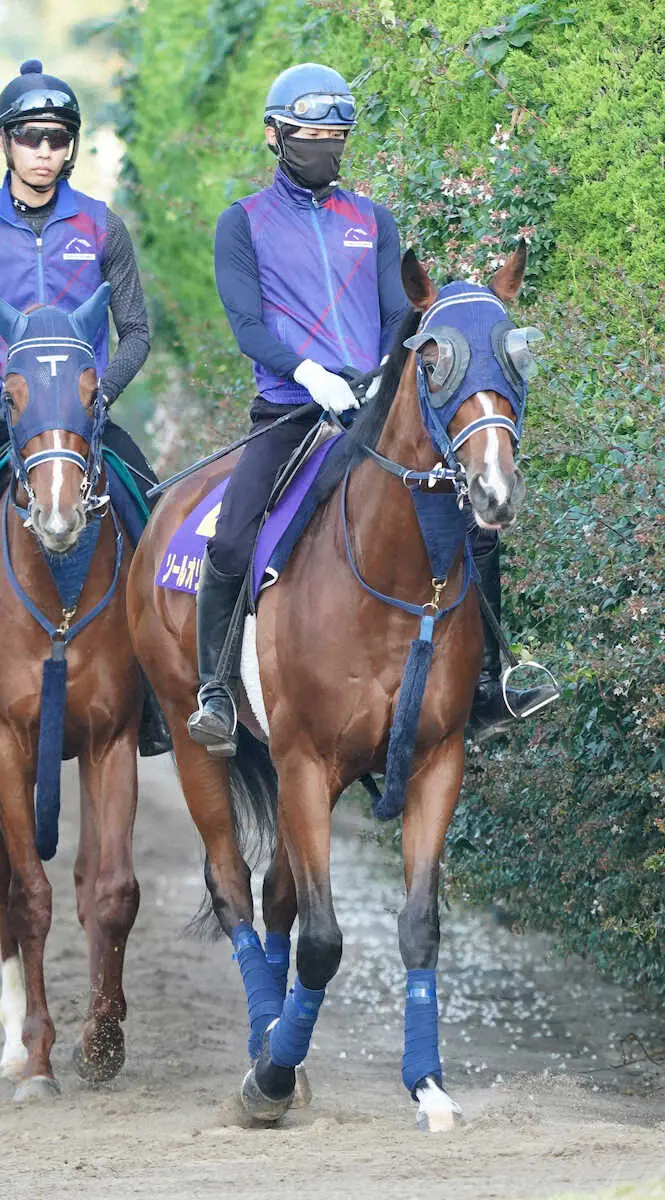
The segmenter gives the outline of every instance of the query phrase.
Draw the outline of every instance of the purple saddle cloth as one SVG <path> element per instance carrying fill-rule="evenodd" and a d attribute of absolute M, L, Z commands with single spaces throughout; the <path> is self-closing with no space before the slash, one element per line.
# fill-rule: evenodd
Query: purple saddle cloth
<path fill-rule="evenodd" d="M 274 582 L 284 568 L 294 547 L 312 518 L 318 506 L 314 484 L 331 448 L 338 441 L 338 435 L 325 442 L 314 451 L 299 470 L 274 508 L 259 534 L 254 553 L 251 593 L 254 603 L 268 573 Z M 160 587 L 196 594 L 207 540 L 214 535 L 216 523 L 229 479 L 224 479 L 190 513 L 171 538 L 157 573 L 156 582 Z"/>

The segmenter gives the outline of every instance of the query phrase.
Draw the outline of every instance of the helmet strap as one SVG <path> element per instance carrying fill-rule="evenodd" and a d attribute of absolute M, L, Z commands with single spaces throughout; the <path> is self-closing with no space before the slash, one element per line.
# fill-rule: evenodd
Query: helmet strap
<path fill-rule="evenodd" d="M 11 151 L 11 141 L 6 128 L 2 128 L 2 136 L 3 148 L 8 169 L 11 171 L 15 170 Z"/>

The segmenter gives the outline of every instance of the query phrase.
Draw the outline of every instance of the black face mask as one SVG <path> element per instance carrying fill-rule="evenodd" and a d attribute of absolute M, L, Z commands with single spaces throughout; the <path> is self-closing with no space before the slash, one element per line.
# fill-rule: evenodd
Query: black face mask
<path fill-rule="evenodd" d="M 302 187 L 316 191 L 329 185 L 336 179 L 346 142 L 340 138 L 310 139 L 292 137 L 284 137 L 282 159 L 295 183 Z"/>

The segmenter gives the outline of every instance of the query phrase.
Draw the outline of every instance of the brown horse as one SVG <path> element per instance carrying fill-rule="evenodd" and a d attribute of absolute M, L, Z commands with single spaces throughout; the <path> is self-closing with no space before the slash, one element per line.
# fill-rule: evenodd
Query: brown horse
<path fill-rule="evenodd" d="M 441 468 L 442 449 L 424 425 L 447 388 L 459 388 L 469 356 L 465 337 L 450 333 L 451 313 L 413 254 L 402 263 L 405 289 L 414 306 L 401 335 L 414 334 L 424 312 L 432 330 L 413 339 L 415 354 L 396 345 L 380 389 L 334 452 L 323 501 L 277 583 L 262 593 L 257 613 L 256 644 L 271 756 L 278 776 L 278 837 L 263 889 L 263 914 L 268 933 L 265 954 L 252 927 L 253 911 L 249 875 L 234 824 L 238 780 L 252 763 L 252 744 L 241 743 L 230 787 L 227 760 L 215 759 L 188 738 L 186 723 L 197 693 L 195 606 L 190 596 L 155 586 L 156 573 L 174 529 L 233 464 L 211 466 L 175 487 L 160 504 L 143 537 L 130 572 L 128 610 L 135 650 L 167 714 L 187 804 L 207 848 L 206 881 L 221 928 L 233 941 L 248 996 L 253 1065 L 241 1088 L 244 1106 L 258 1119 L 277 1120 L 294 1100 L 294 1068 L 304 1060 L 324 990 L 339 966 L 343 939 L 334 914 L 330 882 L 330 813 L 343 789 L 368 772 L 383 772 L 410 642 L 419 628 L 413 612 L 436 617 L 445 608 L 453 611 L 434 623 L 433 651 L 403 808 L 403 849 L 407 899 L 398 921 L 400 949 L 408 973 L 403 1080 L 419 1106 L 420 1123 L 430 1128 L 449 1127 L 458 1108 L 444 1090 L 438 1050 L 434 977 L 439 941 L 438 900 L 439 866 L 445 834 L 457 803 L 464 763 L 463 737 L 479 670 L 481 630 L 476 592 L 468 583 L 468 557 L 459 538 L 446 579 L 435 578 L 409 489 L 413 485 L 424 495 L 451 491 L 453 475 L 483 527 L 511 525 L 525 489 L 513 457 L 516 411 L 506 399 L 517 387 L 498 342 L 477 356 L 493 368 L 469 396 L 462 394 L 441 431 L 450 470 Z M 465 304 L 514 330 L 502 305 L 518 294 L 527 260 L 523 243 L 494 276 L 488 289 L 465 285 Z M 297 983 L 284 1004 L 288 937 L 298 914 Z M 240 721 L 256 734 L 259 730 L 245 703 Z M 445 331 L 435 321 L 436 308 L 444 309 Z M 348 473 L 344 519 L 341 478 Z M 369 593 L 359 576 L 393 604 Z M 497 370 L 505 382 L 504 392 L 496 392 Z M 267 805 L 254 795 L 255 807 L 267 814 Z M 456 465 L 449 438 L 460 453 Z"/>
<path fill-rule="evenodd" d="M 38 767 L 56 772 L 55 791 L 37 798 L 37 833 L 33 795 L 37 781 L 43 665 L 52 648 L 56 674 L 67 681 L 62 756 L 79 760 L 81 830 L 75 873 L 78 915 L 87 939 L 90 970 L 90 1008 L 73 1058 L 80 1077 L 94 1082 L 113 1077 L 125 1061 L 121 1023 L 127 1014 L 122 979 L 125 944 L 138 910 L 139 888 L 133 872 L 131 848 L 137 796 L 136 748 L 143 687 L 127 630 L 125 588 L 131 555 L 103 498 L 104 471 L 99 454 L 103 418 L 92 344 L 106 314 L 109 285 L 103 285 L 91 300 L 69 315 L 51 308 L 39 308 L 26 317 L 0 301 L 0 332 L 10 346 L 3 392 L 15 478 L 3 497 L 4 561 L 0 563 L 0 626 L 3 632 L 3 667 L 0 677 L 0 949 L 2 964 L 0 1015 L 5 1035 L 1 1074 L 18 1080 L 15 1099 L 55 1096 L 60 1092 L 49 1059 L 56 1032 L 47 1007 L 44 978 L 44 949 L 51 922 L 51 888 L 35 843 L 41 841 L 43 858 L 55 853 L 60 760 L 59 737 L 46 746 L 47 761 Z M 93 535 L 81 592 L 69 608 L 55 582 Z M 84 628 L 85 620 L 99 605 L 100 611 Z"/>

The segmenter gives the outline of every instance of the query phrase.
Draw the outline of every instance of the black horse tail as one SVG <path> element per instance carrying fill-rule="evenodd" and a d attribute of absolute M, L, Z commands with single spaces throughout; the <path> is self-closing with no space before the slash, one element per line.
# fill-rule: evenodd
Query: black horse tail
<path fill-rule="evenodd" d="M 234 758 L 228 760 L 230 790 L 236 840 L 241 853 L 250 868 L 254 868 L 260 860 L 271 855 L 276 841 L 277 821 L 277 776 L 266 745 L 258 740 L 243 726 L 239 724 L 237 752 Z M 214 897 L 215 887 L 206 853 L 204 872 L 207 889 L 199 911 L 186 928 L 186 934 L 217 941 L 224 933 L 215 911 Z"/>
<path fill-rule="evenodd" d="M 261 858 L 272 853 L 275 844 L 277 827 L 277 775 L 271 760 L 268 747 L 252 735 L 243 725 L 239 724 L 237 752 L 229 761 L 229 777 L 236 838 L 242 854 L 250 866 L 254 867 Z"/>

